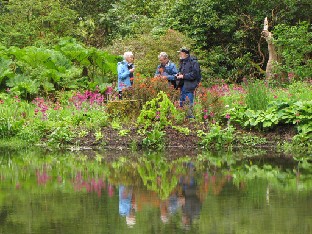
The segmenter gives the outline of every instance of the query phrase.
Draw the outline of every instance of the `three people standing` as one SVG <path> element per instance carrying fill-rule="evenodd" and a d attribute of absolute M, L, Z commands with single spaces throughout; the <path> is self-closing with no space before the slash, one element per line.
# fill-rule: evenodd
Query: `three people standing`
<path fill-rule="evenodd" d="M 164 79 L 167 79 L 169 84 L 176 88 L 180 88 L 181 92 L 180 97 L 180 106 L 181 108 L 188 98 L 190 106 L 188 116 L 189 118 L 193 118 L 192 108 L 194 103 L 194 92 L 201 80 L 201 75 L 199 63 L 195 57 L 190 56 L 190 51 L 186 48 L 181 48 L 179 51 L 180 63 L 179 70 L 174 63 L 170 61 L 167 52 L 161 52 L 158 57 L 160 63 L 157 67 L 155 74 L 155 77 L 160 77 Z M 134 62 L 134 56 L 132 52 L 129 51 L 124 53 L 124 60 L 118 63 L 118 83 L 119 99 L 122 99 L 122 89 L 132 86 L 133 75 L 134 69 L 133 60 Z"/>

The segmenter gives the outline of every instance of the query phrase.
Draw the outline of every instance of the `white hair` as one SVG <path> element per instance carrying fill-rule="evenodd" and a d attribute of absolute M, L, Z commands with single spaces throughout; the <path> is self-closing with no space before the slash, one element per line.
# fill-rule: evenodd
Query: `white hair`
<path fill-rule="evenodd" d="M 160 52 L 159 56 L 158 54 L 158 59 L 162 58 L 160 57 L 167 58 L 168 58 L 168 54 L 165 52 Z"/>
<path fill-rule="evenodd" d="M 133 53 L 130 51 L 126 51 L 128 52 L 125 52 L 123 56 L 124 58 L 125 59 L 129 57 L 134 57 Z"/>

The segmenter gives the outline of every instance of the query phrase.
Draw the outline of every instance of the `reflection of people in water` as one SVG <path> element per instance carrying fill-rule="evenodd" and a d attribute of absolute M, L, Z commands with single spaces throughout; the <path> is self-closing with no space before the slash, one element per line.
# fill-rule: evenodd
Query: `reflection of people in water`
<path fill-rule="evenodd" d="M 181 203 L 176 190 L 172 191 L 172 192 L 167 200 L 164 200 L 160 201 L 160 205 L 161 219 L 163 223 L 168 223 L 169 219 L 170 216 L 178 212 L 179 207 L 181 207 L 182 203 Z"/>
<path fill-rule="evenodd" d="M 135 202 L 135 198 L 132 187 L 127 187 L 123 185 L 120 185 L 119 188 L 119 213 L 121 216 L 125 216 L 126 218 L 127 225 L 132 228 L 135 224 L 135 211 L 136 207 Z"/>
<path fill-rule="evenodd" d="M 192 163 L 188 163 L 187 168 L 188 166 L 188 174 L 185 176 L 181 176 L 180 179 L 180 186 L 182 186 L 182 195 L 184 198 L 184 203 L 182 206 L 182 219 L 183 225 L 187 228 L 192 224 L 193 220 L 199 216 L 201 208 L 201 204 L 200 200 L 198 196 L 197 187 L 196 181 L 194 175 L 195 171 L 195 167 Z"/>

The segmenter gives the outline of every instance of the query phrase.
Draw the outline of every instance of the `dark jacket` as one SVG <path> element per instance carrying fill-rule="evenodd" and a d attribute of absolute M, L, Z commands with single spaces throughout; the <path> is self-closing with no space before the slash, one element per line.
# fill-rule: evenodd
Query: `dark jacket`
<path fill-rule="evenodd" d="M 190 56 L 186 57 L 188 58 L 182 59 L 180 60 L 180 64 L 179 73 L 183 74 L 184 78 L 183 79 L 184 84 L 183 85 L 186 92 L 194 92 L 200 81 L 200 68 L 198 63 L 197 60 Z M 180 83 L 182 81 L 181 79 Z"/>

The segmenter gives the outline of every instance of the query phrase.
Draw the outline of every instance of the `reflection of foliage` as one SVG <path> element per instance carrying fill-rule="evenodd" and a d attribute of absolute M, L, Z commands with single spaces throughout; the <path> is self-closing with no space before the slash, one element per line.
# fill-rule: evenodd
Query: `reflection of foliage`
<path fill-rule="evenodd" d="M 248 181 L 252 181 L 256 179 L 262 179 L 267 181 L 270 188 L 279 192 L 307 191 L 311 190 L 312 182 L 312 178 L 311 174 L 312 168 L 312 164 L 305 159 L 299 160 L 298 167 L 292 171 L 290 170 L 282 170 L 278 167 L 274 167 L 266 164 L 262 166 L 254 165 L 245 165 L 233 171 L 233 182 L 237 185 Z"/>
<path fill-rule="evenodd" d="M 145 186 L 150 190 L 157 192 L 160 198 L 164 199 L 168 198 L 170 194 L 176 187 L 178 182 L 178 178 L 179 174 L 183 172 L 183 167 L 181 167 L 181 163 L 177 165 L 176 162 L 170 163 L 159 154 L 155 154 L 140 158 L 140 166 L 137 168 L 138 172 L 142 179 Z"/>

